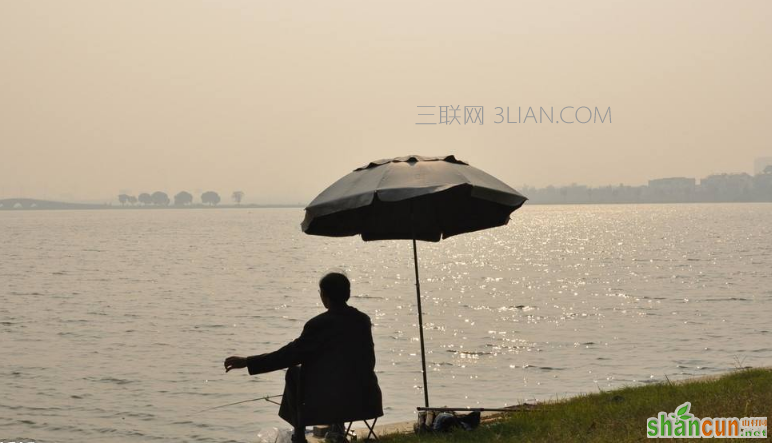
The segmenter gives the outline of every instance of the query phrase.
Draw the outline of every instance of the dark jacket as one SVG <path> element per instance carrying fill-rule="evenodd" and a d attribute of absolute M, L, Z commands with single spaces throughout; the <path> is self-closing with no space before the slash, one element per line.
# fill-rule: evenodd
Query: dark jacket
<path fill-rule="evenodd" d="M 370 317 L 349 305 L 330 309 L 306 322 L 300 337 L 274 352 L 248 357 L 247 365 L 250 375 L 269 372 L 301 364 L 301 389 L 303 393 L 302 418 L 305 425 L 325 424 L 374 418 L 382 416 L 382 396 L 374 370 L 375 358 Z"/>

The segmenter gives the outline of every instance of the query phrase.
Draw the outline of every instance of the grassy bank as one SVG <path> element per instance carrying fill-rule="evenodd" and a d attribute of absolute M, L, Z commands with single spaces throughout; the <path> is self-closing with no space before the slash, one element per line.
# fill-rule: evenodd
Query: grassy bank
<path fill-rule="evenodd" d="M 743 369 L 715 379 L 700 379 L 684 383 L 667 383 L 628 388 L 580 396 L 563 401 L 547 403 L 540 406 L 539 411 L 513 413 L 501 419 L 470 432 L 458 431 L 443 435 L 395 435 L 382 437 L 383 443 L 436 442 L 620 442 L 646 440 L 646 424 L 647 418 L 656 416 L 659 411 L 672 412 L 685 401 L 691 402 L 691 412 L 696 417 L 772 417 L 772 369 Z"/>

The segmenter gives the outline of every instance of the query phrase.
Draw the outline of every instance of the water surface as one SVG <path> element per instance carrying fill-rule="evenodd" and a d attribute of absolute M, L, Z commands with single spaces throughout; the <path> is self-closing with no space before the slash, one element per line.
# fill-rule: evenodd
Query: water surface
<path fill-rule="evenodd" d="M 260 353 L 275 349 L 296 337 L 307 319 L 323 311 L 315 283 L 329 267 L 344 267 L 354 282 L 351 304 L 371 315 L 386 413 L 383 423 L 413 419 L 414 408 L 423 403 L 411 246 L 406 240 L 365 243 L 357 238 L 315 238 L 300 233 L 301 209 L 168 210 L 0 212 L 0 330 L 2 334 L 0 440 L 127 442 L 254 442 L 257 431 L 270 426 L 288 427 L 276 417 L 277 407 L 263 401 L 195 414 L 203 408 L 282 392 L 283 372 L 258 376 L 222 371 L 222 361 L 227 355 Z M 740 365 L 763 366 L 772 364 L 772 240 L 772 204 L 714 204 L 700 205 L 525 206 L 506 227 L 460 236 L 436 244 L 418 243 L 432 405 L 493 407 L 612 388 L 723 372 Z"/>

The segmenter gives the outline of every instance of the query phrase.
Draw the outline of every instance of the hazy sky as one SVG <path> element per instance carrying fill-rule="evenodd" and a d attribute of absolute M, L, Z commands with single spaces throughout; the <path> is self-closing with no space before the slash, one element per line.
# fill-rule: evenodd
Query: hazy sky
<path fill-rule="evenodd" d="M 650 178 L 682 175 L 700 178 L 712 172 L 752 172 L 753 158 L 772 155 L 772 1 L 607 1 L 535 2 L 493 1 L 285 2 L 218 0 L 35 1 L 0 0 L 0 197 L 21 196 L 76 200 L 110 200 L 119 192 L 213 190 L 228 195 L 239 188 L 250 202 L 307 202 L 338 177 L 371 160 L 409 154 L 437 155 L 452 153 L 514 185 L 643 183 Z M 612 124 L 496 123 L 496 107 L 508 107 L 513 121 L 517 107 L 587 107 L 611 108 Z M 483 125 L 419 125 L 417 105 L 483 106 Z"/>

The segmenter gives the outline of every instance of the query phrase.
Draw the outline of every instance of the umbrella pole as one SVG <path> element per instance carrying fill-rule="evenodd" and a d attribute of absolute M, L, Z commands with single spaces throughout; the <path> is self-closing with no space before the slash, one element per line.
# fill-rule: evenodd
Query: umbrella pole
<path fill-rule="evenodd" d="M 424 393 L 425 407 L 429 408 L 429 402 L 427 377 L 425 351 L 423 327 L 420 289 L 420 283 L 418 267 L 418 260 L 415 233 L 413 233 L 413 249 L 415 272 L 417 304 L 419 323 L 419 332 L 421 352 L 422 372 Z"/>

